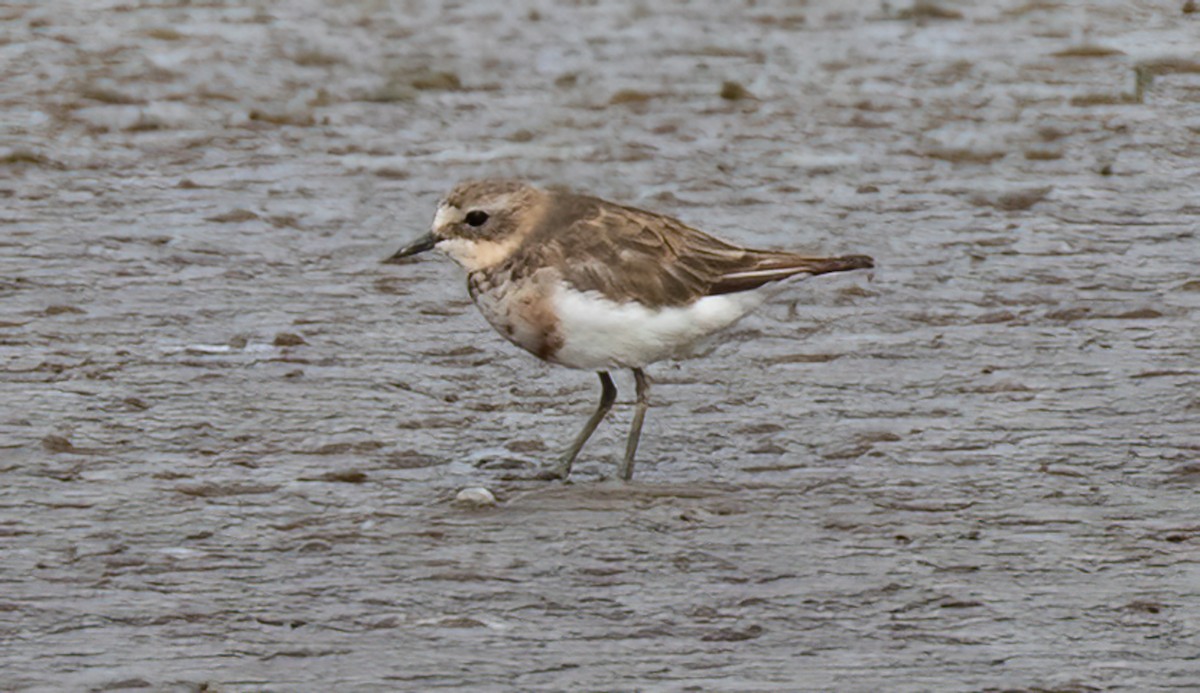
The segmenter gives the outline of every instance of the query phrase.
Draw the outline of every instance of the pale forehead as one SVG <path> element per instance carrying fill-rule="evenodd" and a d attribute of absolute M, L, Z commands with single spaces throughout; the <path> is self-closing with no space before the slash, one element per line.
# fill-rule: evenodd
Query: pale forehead
<path fill-rule="evenodd" d="M 455 224 L 463 220 L 465 213 L 461 210 L 445 201 L 442 201 L 438 206 L 433 223 L 433 228 L 442 228 L 449 225 Z"/>

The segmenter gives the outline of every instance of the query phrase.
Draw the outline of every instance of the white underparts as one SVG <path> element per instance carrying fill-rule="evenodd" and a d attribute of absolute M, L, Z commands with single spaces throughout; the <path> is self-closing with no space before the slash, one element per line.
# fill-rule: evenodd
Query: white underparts
<path fill-rule="evenodd" d="M 558 331 L 563 341 L 552 360 L 570 367 L 596 370 L 619 367 L 642 367 L 659 360 L 686 356 L 692 347 L 709 335 L 730 326 L 765 300 L 765 292 L 752 291 L 705 297 L 687 306 L 652 308 L 636 302 L 617 303 L 595 292 L 581 292 L 562 286 L 552 294 L 551 303 L 559 321 Z"/>

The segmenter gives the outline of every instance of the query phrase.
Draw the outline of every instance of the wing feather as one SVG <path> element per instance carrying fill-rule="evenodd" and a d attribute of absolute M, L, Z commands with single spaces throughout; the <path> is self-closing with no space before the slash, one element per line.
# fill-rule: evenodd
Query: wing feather
<path fill-rule="evenodd" d="M 811 257 L 785 252 L 744 248 L 713 237 L 666 216 L 581 195 L 567 195 L 559 198 L 558 209 L 550 210 L 526 243 L 530 253 L 537 255 L 541 264 L 554 264 L 566 282 L 580 291 L 594 291 L 616 302 L 635 301 L 650 305 L 678 306 L 690 304 L 702 297 L 750 290 L 799 274 L 820 274 L 873 266 L 865 255 L 830 258 Z"/>

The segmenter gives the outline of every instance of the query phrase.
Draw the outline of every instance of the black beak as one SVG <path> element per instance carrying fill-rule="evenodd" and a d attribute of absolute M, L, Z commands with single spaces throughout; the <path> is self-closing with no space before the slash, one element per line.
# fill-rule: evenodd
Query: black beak
<path fill-rule="evenodd" d="M 413 255 L 433 249 L 439 239 L 431 232 L 424 235 L 405 246 L 401 248 L 395 253 L 382 262 L 386 264 L 397 264 L 403 259 Z"/>

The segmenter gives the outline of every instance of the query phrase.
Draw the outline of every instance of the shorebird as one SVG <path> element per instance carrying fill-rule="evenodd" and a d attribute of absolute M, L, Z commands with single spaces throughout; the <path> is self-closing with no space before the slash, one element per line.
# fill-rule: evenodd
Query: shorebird
<path fill-rule="evenodd" d="M 643 421 L 648 405 L 648 383 L 643 368 L 660 360 L 685 357 L 709 336 L 730 326 L 763 302 L 784 279 L 874 267 L 872 258 L 865 255 L 814 257 L 784 251 L 751 249 L 715 238 L 674 218 L 582 194 L 542 189 L 520 181 L 490 179 L 459 183 L 438 205 L 430 231 L 384 260 L 390 264 L 432 249 L 442 251 L 467 271 L 468 292 L 487 321 L 506 339 L 544 361 L 576 369 L 597 371 L 602 388 L 598 406 L 556 465 L 539 476 L 566 480 L 578 453 L 614 404 L 617 392 L 609 370 L 630 368 L 636 384 L 636 407 L 618 476 L 631 480 Z"/>

